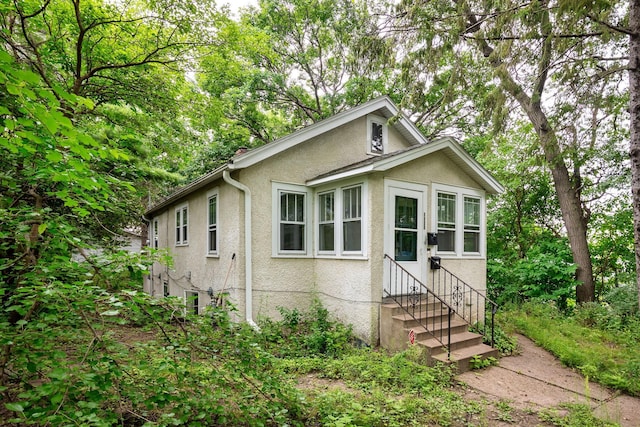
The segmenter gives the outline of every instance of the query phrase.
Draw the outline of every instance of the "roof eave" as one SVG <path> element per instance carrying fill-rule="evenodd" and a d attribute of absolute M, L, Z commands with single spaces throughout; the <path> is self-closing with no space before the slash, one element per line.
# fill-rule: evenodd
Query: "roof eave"
<path fill-rule="evenodd" d="M 191 193 L 210 184 L 211 183 L 222 178 L 222 174 L 225 169 L 229 169 L 226 164 L 208 173 L 180 188 L 157 204 L 148 209 L 145 213 L 145 216 L 149 218 L 156 213 L 161 211 Z"/>

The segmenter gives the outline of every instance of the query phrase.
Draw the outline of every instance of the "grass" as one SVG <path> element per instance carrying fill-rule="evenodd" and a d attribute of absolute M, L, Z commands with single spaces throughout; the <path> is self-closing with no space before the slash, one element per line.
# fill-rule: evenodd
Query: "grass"
<path fill-rule="evenodd" d="M 11 373 L 0 388 L 5 403 L 0 408 L 0 418 L 12 425 L 66 425 L 71 418 L 79 425 L 105 426 L 122 425 L 336 426 L 492 426 L 498 421 L 524 426 L 605 426 L 586 408 L 577 406 L 554 408 L 535 414 L 513 407 L 510 403 L 468 399 L 450 368 L 426 366 L 424 354 L 415 346 L 392 356 L 382 350 L 354 346 L 350 328 L 333 321 L 325 308 L 315 304 L 308 312 L 283 310 L 281 321 L 263 319 L 260 333 L 245 325 L 238 325 L 229 321 L 228 313 L 218 309 L 206 315 L 176 321 L 173 315 L 182 303 L 171 299 L 155 300 L 139 294 L 128 304 L 128 296 L 117 301 L 120 311 L 117 316 L 68 316 L 64 325 L 29 324 L 12 335 Z M 557 325 L 566 320 L 554 313 L 527 311 L 502 314 L 513 321 L 509 327 L 540 324 L 548 329 L 549 315 L 557 316 Z M 567 351 L 572 347 L 570 340 L 560 333 Z M 594 338 L 594 332 L 572 335 Z M 59 324 L 64 312 L 53 318 Z M 103 313 L 103 308 L 97 307 L 92 312 Z"/>
<path fill-rule="evenodd" d="M 588 379 L 633 396 L 640 396 L 640 321 L 632 318 L 611 326 L 610 318 L 600 316 L 600 311 L 589 306 L 576 309 L 575 313 L 565 314 L 558 311 L 552 303 L 531 303 L 501 311 L 498 321 L 509 330 L 522 333 L 553 354 L 565 365 L 577 369 Z M 593 320 L 596 318 L 606 319 L 606 323 Z M 585 311 L 597 311 L 597 316 Z"/>

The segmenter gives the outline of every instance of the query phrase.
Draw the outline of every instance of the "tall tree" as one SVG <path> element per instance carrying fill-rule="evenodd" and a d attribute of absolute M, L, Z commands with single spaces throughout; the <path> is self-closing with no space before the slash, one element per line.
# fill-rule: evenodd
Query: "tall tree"
<path fill-rule="evenodd" d="M 630 137 L 630 150 L 632 179 L 631 183 L 632 193 L 635 250 L 636 266 L 636 282 L 638 289 L 638 303 L 640 308 L 640 0 L 630 0 L 629 17 L 629 35 L 630 39 L 629 52 L 629 108 L 631 116 Z"/>
<path fill-rule="evenodd" d="M 224 155 L 233 154 L 226 147 L 244 145 L 252 146 L 266 143 L 289 132 L 337 113 L 350 106 L 357 105 L 381 94 L 396 92 L 390 85 L 392 69 L 383 59 L 389 57 L 392 51 L 391 43 L 376 32 L 376 20 L 363 1 L 339 0 L 261 0 L 258 6 L 245 10 L 238 23 L 228 25 L 224 29 L 226 43 L 204 60 L 200 81 L 215 107 L 210 117 L 213 131 L 218 140 L 226 140 L 230 144 L 212 144 L 209 152 Z"/>
<path fill-rule="evenodd" d="M 149 187 L 148 181 L 179 179 L 174 173 L 184 169 L 194 151 L 186 148 L 199 145 L 201 128 L 190 118 L 196 115 L 201 98 L 187 77 L 187 72 L 194 69 L 203 50 L 221 43 L 216 37 L 215 26 L 225 16 L 215 10 L 215 3 L 211 1 L 134 0 L 113 2 L 98 0 L 24 0 L 0 4 L 0 41 L 17 61 L 33 70 L 54 93 L 63 92 L 90 99 L 93 107 L 67 108 L 65 113 L 75 124 L 87 130 L 100 142 L 114 142 L 131 155 L 131 161 L 113 164 L 121 174 L 139 181 L 141 190 Z M 132 205 L 131 213 L 139 213 L 141 204 Z"/>
<path fill-rule="evenodd" d="M 489 75 L 508 98 L 514 101 L 531 123 L 551 174 L 577 271 L 576 276 L 580 284 L 575 291 L 578 302 L 592 301 L 595 297 L 591 257 L 587 237 L 590 212 L 589 202 L 600 178 L 609 179 L 604 174 L 611 173 L 613 164 L 597 169 L 593 167 L 594 154 L 601 150 L 619 150 L 619 142 L 599 133 L 598 129 L 616 126 L 624 99 L 619 83 L 622 76 L 611 71 L 622 68 L 621 58 L 612 58 L 607 54 L 625 43 L 619 36 L 599 23 L 550 1 L 520 2 L 505 1 L 483 2 L 460 0 L 459 1 L 403 2 L 398 15 L 403 26 L 399 30 L 418 34 L 417 40 L 427 41 L 430 49 L 447 50 L 466 59 L 456 63 L 463 68 L 486 67 L 491 71 Z"/>

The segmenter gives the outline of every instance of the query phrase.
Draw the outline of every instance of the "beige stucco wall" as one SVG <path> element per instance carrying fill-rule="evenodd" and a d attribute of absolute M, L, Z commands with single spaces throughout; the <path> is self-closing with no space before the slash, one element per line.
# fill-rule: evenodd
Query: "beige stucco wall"
<path fill-rule="evenodd" d="M 316 297 L 333 314 L 344 321 L 352 324 L 356 335 L 365 341 L 374 344 L 378 342 L 379 315 L 383 284 L 385 178 L 412 183 L 427 185 L 427 231 L 435 231 L 431 214 L 434 182 L 477 189 L 478 185 L 443 154 L 436 153 L 383 173 L 374 173 L 352 182 L 366 182 L 367 217 L 369 226 L 366 230 L 366 256 L 353 259 L 319 257 L 315 255 L 315 241 L 308 242 L 308 256 L 282 257 L 273 254 L 273 182 L 304 185 L 306 181 L 332 170 L 357 162 L 366 157 L 366 118 L 364 117 L 267 159 L 249 168 L 232 172 L 232 177 L 251 189 L 252 221 L 253 320 L 263 317 L 279 318 L 278 307 L 305 310 Z M 174 269 L 168 271 L 162 266 L 154 266 L 155 275 L 161 270 L 176 280 L 170 280 L 171 294 L 182 296 L 184 288 L 200 290 L 200 306 L 204 307 L 209 301 L 206 291 L 210 285 L 216 291 L 222 288 L 226 278 L 231 300 L 238 309 L 237 321 L 245 318 L 244 194 L 220 180 L 208 187 L 188 196 L 189 210 L 189 246 L 175 247 L 175 208 L 185 202 L 179 201 L 158 216 L 160 223 L 160 247 L 169 247 L 174 259 Z M 467 281 L 484 290 L 486 261 L 482 256 L 472 259 L 444 258 L 443 265 Z M 219 192 L 219 257 L 206 257 L 207 219 L 207 192 L 216 187 Z M 389 128 L 388 151 L 395 151 L 408 146 L 399 133 Z M 154 279 L 156 295 L 162 296 L 162 282 Z M 315 228 L 315 220 L 309 220 L 308 225 Z M 233 252 L 237 255 L 234 263 L 230 262 Z M 308 215 L 314 219 L 315 206 Z M 344 184 L 336 183 L 334 189 Z"/>
<path fill-rule="evenodd" d="M 153 218 L 159 221 L 159 248 L 168 248 L 173 261 L 172 267 L 156 263 L 153 267 L 152 275 L 153 290 L 152 294 L 159 297 L 163 295 L 163 281 L 168 280 L 170 295 L 183 297 L 185 290 L 199 292 L 199 309 L 203 309 L 212 301 L 207 292 L 210 286 L 215 293 L 224 290 L 229 293 L 230 301 L 238 306 L 239 320 L 244 309 L 244 253 L 243 249 L 244 231 L 242 221 L 244 210 L 241 195 L 238 191 L 220 180 L 207 188 L 200 190 L 177 202 Z M 217 255 L 207 255 L 208 226 L 207 221 L 207 212 L 208 194 L 213 191 L 218 191 L 218 220 L 219 238 Z M 175 212 L 177 208 L 188 203 L 188 245 L 175 246 Z M 145 286 L 150 286 L 147 279 Z M 154 236 L 150 236 L 150 244 Z M 235 253 L 235 260 L 231 257 Z"/>

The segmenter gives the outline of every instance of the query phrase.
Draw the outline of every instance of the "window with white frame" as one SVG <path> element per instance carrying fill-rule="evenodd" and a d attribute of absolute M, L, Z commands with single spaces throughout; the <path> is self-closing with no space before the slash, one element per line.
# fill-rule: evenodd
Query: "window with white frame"
<path fill-rule="evenodd" d="M 159 223 L 158 219 L 154 219 L 153 223 L 152 224 L 152 229 L 153 227 L 152 234 L 153 238 L 152 247 L 156 249 L 159 247 Z"/>
<path fill-rule="evenodd" d="M 387 144 L 387 128 L 386 121 L 384 118 L 376 116 L 367 116 L 367 153 L 380 155 L 385 153 Z"/>
<path fill-rule="evenodd" d="M 343 252 L 360 252 L 362 247 L 362 187 L 359 185 L 343 189 L 342 194 L 343 214 L 343 234 L 342 238 L 343 248 Z"/>
<path fill-rule="evenodd" d="M 308 214 L 310 201 L 307 187 L 295 185 L 278 183 L 273 183 L 273 190 L 274 216 L 274 255 L 291 256 L 306 256 L 308 253 L 308 243 L 310 239 L 308 221 L 309 219 Z"/>
<path fill-rule="evenodd" d="M 480 253 L 480 237 L 481 225 L 480 221 L 481 211 L 481 206 L 480 199 L 476 197 L 464 196 L 464 244 L 463 251 L 466 253 Z"/>
<path fill-rule="evenodd" d="M 209 194 L 208 198 L 207 209 L 208 213 L 207 218 L 207 253 L 210 255 L 217 255 L 218 251 L 218 194 L 215 192 Z"/>
<path fill-rule="evenodd" d="M 469 255 L 479 255 L 483 253 L 484 243 L 483 213 L 484 207 L 484 193 L 480 191 L 441 185 L 435 186 L 436 211 L 435 220 L 437 225 L 438 241 L 437 251 L 442 254 Z"/>
<path fill-rule="evenodd" d="M 361 184 L 347 186 L 320 192 L 317 196 L 317 255 L 362 255 L 364 244 L 363 240 L 364 212 L 363 188 L 365 184 Z"/>
<path fill-rule="evenodd" d="M 331 191 L 327 192 L 321 193 L 318 196 L 318 252 L 333 253 L 335 249 L 335 191 Z"/>
<path fill-rule="evenodd" d="M 176 223 L 176 245 L 188 245 L 188 205 L 184 205 L 176 209 L 175 213 Z"/>
<path fill-rule="evenodd" d="M 443 252 L 455 252 L 456 230 L 456 194 L 438 193 L 437 210 L 438 220 L 437 224 L 438 238 L 438 251 Z"/>
<path fill-rule="evenodd" d="M 195 314 L 195 315 L 199 314 L 199 295 L 197 291 L 184 291 L 185 306 L 187 314 Z"/>

